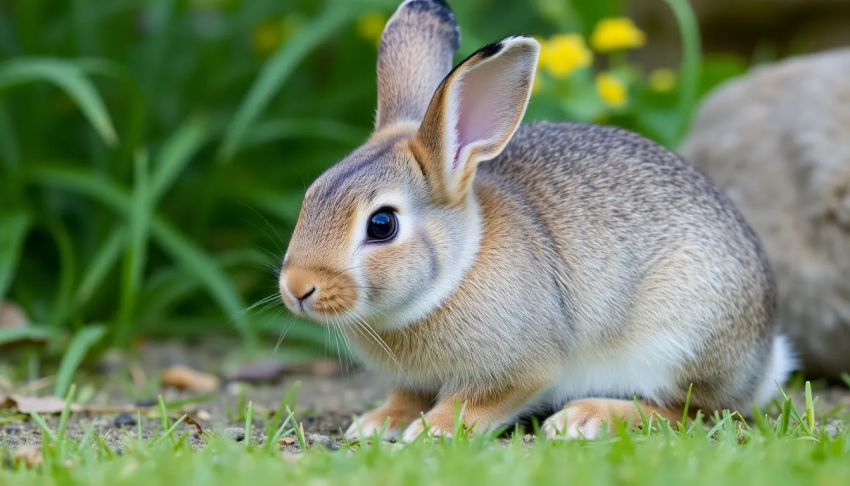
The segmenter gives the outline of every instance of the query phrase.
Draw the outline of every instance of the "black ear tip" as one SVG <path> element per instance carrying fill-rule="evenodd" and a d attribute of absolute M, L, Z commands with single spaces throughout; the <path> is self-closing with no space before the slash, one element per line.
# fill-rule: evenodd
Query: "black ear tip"
<path fill-rule="evenodd" d="M 446 22 L 455 22 L 454 14 L 451 8 L 445 0 L 411 0 L 402 6 L 418 12 L 426 11 L 437 16 L 442 20 Z"/>
<path fill-rule="evenodd" d="M 450 41 L 455 51 L 458 48 L 460 43 L 460 31 L 456 21 L 454 13 L 451 8 L 445 0 L 408 0 L 400 6 L 399 11 L 403 8 L 410 12 L 418 14 L 427 14 L 436 18 L 441 23 L 451 28 Z"/>
<path fill-rule="evenodd" d="M 533 39 L 533 36 L 526 34 L 514 34 L 516 35 L 511 35 L 499 40 L 486 45 L 477 51 L 480 56 L 484 58 L 492 57 L 502 51 L 505 46 L 505 42 L 515 39 Z"/>
<path fill-rule="evenodd" d="M 499 53 L 503 48 L 503 42 L 504 41 L 500 40 L 486 45 L 477 51 L 482 58 L 486 58 L 491 57 Z"/>

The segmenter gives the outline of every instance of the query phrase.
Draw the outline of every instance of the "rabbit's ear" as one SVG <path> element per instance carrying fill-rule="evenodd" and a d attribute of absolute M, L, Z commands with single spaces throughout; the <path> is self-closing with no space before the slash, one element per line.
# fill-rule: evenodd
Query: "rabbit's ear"
<path fill-rule="evenodd" d="M 380 42 L 377 67 L 378 87 L 378 104 L 376 130 L 401 122 L 420 123 L 435 89 L 452 68 L 454 55 L 460 43 L 460 32 L 451 9 L 444 0 L 407 0 L 401 4 L 385 26 Z"/>
<path fill-rule="evenodd" d="M 540 47 L 537 41 L 527 36 L 512 36 L 478 50 L 451 72 L 436 91 L 417 134 L 414 138 L 411 147 L 422 166 L 436 197 L 448 204 L 459 203 L 464 200 L 479 162 L 489 160 L 499 155 L 518 127 L 524 115 L 531 93 Z"/>

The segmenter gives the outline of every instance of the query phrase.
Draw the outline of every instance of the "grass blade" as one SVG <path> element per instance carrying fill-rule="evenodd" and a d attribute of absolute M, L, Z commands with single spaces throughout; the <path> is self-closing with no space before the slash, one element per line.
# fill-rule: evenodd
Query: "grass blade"
<path fill-rule="evenodd" d="M 245 447 L 249 447 L 250 445 L 252 429 L 253 419 L 253 405 L 252 401 L 249 401 L 247 407 L 245 422 Z"/>
<path fill-rule="evenodd" d="M 45 226 L 53 238 L 58 251 L 60 264 L 59 283 L 50 318 L 50 327 L 60 327 L 65 321 L 71 308 L 71 303 L 73 296 L 73 288 L 76 281 L 76 267 L 72 239 L 65 225 L 58 219 L 50 218 Z"/>
<path fill-rule="evenodd" d="M 59 453 L 60 463 L 64 463 L 65 457 L 67 450 L 67 441 L 65 441 L 65 433 L 67 429 L 67 423 L 76 393 L 76 386 L 72 384 L 68 392 L 60 417 L 59 427 L 56 435 L 59 448 Z"/>
<path fill-rule="evenodd" d="M 34 326 L 27 326 L 25 327 L 20 327 L 0 328 L 0 346 L 26 341 L 35 342 L 49 341 L 62 335 L 58 329 Z"/>
<path fill-rule="evenodd" d="M 162 436 L 156 439 L 155 444 L 159 443 L 163 438 L 167 437 L 170 439 L 173 445 L 177 445 L 177 443 L 173 436 L 173 432 L 184 422 L 187 416 L 184 414 L 172 425 L 168 428 Z"/>
<path fill-rule="evenodd" d="M 168 417 L 167 408 L 164 400 L 161 394 L 158 398 L 162 424 L 164 433 L 170 429 L 170 421 Z M 172 437 L 172 443 L 174 443 L 174 439 Z"/>
<path fill-rule="evenodd" d="M 91 326 L 83 329 L 75 335 L 62 358 L 57 375 L 57 380 L 54 391 L 54 394 L 59 397 L 64 396 L 68 393 L 69 386 L 79 365 L 82 361 L 89 349 L 99 341 L 103 336 L 106 330 L 103 326 Z"/>
<path fill-rule="evenodd" d="M 143 436 L 143 429 L 141 413 L 140 411 L 137 411 L 137 450 L 142 451 L 144 447 Z"/>
<path fill-rule="evenodd" d="M 244 307 L 242 300 L 227 275 L 223 273 L 215 261 L 189 238 L 154 214 L 151 221 L 151 234 L 153 239 L 169 256 L 203 283 L 209 293 L 226 313 L 233 319 L 245 339 L 251 341 L 254 337 L 251 330 L 245 325 L 246 319 L 240 315 Z M 85 172 L 53 167 L 42 167 L 31 172 L 30 177 L 42 184 L 60 188 L 90 197 L 107 206 L 124 218 L 130 218 L 132 204 L 130 196 L 110 182 L 90 177 Z"/>
<path fill-rule="evenodd" d="M 11 284 L 24 242 L 28 233 L 30 225 L 30 218 L 26 213 L 20 212 L 15 212 L 8 214 L 0 215 L 0 302 L 4 298 L 8 289 Z"/>
<path fill-rule="evenodd" d="M 50 428 L 42 416 L 34 411 L 30 413 L 31 418 L 38 424 L 42 432 L 43 436 L 49 439 L 54 444 L 58 443 L 57 436 Z"/>
<path fill-rule="evenodd" d="M 685 432 L 689 411 L 691 397 L 693 384 L 691 383 L 689 386 L 687 394 L 683 411 L 682 421 L 679 425 L 679 429 L 680 433 Z"/>
<path fill-rule="evenodd" d="M 253 331 L 247 325 L 247 321 L 242 314 L 244 305 L 229 278 L 221 270 L 212 258 L 207 255 L 191 240 L 163 221 L 154 220 L 152 232 L 155 239 L 165 252 L 204 283 L 208 291 L 235 322 L 237 329 L 247 341 L 253 342 L 255 338 Z"/>
<path fill-rule="evenodd" d="M 106 238 L 95 253 L 93 261 L 89 264 L 88 268 L 79 286 L 75 296 L 78 305 L 85 304 L 91 296 L 99 287 L 105 277 L 115 265 L 120 255 L 121 249 L 127 236 L 125 228 L 115 228 Z"/>
<path fill-rule="evenodd" d="M 171 138 L 165 143 L 156 159 L 151 182 L 150 200 L 153 207 L 163 194 L 183 171 L 193 157 L 211 137 L 211 129 L 203 119 L 193 118 L 183 124 Z"/>
<path fill-rule="evenodd" d="M 276 93 L 289 77 L 295 68 L 305 56 L 348 22 L 357 14 L 357 9 L 351 8 L 351 2 L 333 2 L 316 18 L 305 25 L 268 60 L 238 110 L 226 131 L 218 159 L 225 162 L 231 160 L 241 147 L 247 133 Z"/>
<path fill-rule="evenodd" d="M 0 102 L 0 160 L 4 166 L 15 168 L 20 165 L 20 151 L 17 140 L 15 126 L 9 114 L 9 111 L 4 103 Z"/>
<path fill-rule="evenodd" d="M 130 220 L 130 232 L 129 245 L 126 252 L 118 321 L 115 331 L 115 342 L 120 346 L 125 345 L 129 335 L 129 329 L 132 314 L 135 309 L 142 282 L 147 250 L 147 244 L 151 214 L 148 177 L 148 165 L 147 154 L 142 150 L 137 155 L 134 162 L 135 174 L 135 185 L 132 197 Z"/>
<path fill-rule="evenodd" d="M 755 422 L 758 428 L 765 437 L 773 438 L 777 437 L 774 431 L 769 425 L 761 411 L 757 405 L 753 404 L 752 409 L 752 415 Z"/>
<path fill-rule="evenodd" d="M 791 412 L 793 405 L 790 399 L 786 399 L 783 405 L 782 413 L 780 419 L 780 436 L 784 436 L 788 434 L 788 431 L 790 423 Z"/>
<path fill-rule="evenodd" d="M 289 414 L 284 422 L 284 416 L 287 412 L 287 411 L 295 408 L 297 400 L 297 394 L 301 384 L 301 380 L 296 380 L 281 400 L 278 408 L 267 428 L 266 434 L 267 438 L 271 438 L 275 430 L 282 431 L 283 427 L 289 422 L 292 417 Z M 283 425 L 280 424 L 283 420 Z"/>
<path fill-rule="evenodd" d="M 700 78 L 701 62 L 701 48 L 699 26 L 689 0 L 666 0 L 673 12 L 680 30 L 683 56 L 681 63 L 679 78 L 680 82 L 679 118 L 675 144 L 679 142 L 688 129 L 697 100 L 697 91 Z"/>
<path fill-rule="evenodd" d="M 82 70 L 71 62 L 60 59 L 28 57 L 15 59 L 6 62 L 0 66 L 0 91 L 24 84 L 43 81 L 53 84 L 63 90 L 77 105 L 103 140 L 109 146 L 117 145 L 118 139 L 109 114 L 102 99 L 91 81 L 87 78 Z"/>
<path fill-rule="evenodd" d="M 805 386 L 806 422 L 808 426 L 808 430 L 810 434 L 814 434 L 815 426 L 815 422 L 813 401 L 812 396 L 811 385 L 809 381 L 806 381 Z"/>

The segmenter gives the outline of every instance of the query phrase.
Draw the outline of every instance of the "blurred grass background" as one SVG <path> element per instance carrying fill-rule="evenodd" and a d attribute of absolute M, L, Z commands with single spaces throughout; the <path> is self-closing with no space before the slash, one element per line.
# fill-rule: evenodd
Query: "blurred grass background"
<path fill-rule="evenodd" d="M 74 335 L 74 350 L 128 348 L 145 337 L 198 338 L 213 334 L 234 334 L 247 346 L 273 347 L 286 329 L 280 353 L 320 353 L 329 345 L 325 330 L 291 318 L 276 302 L 276 269 L 298 212 L 302 195 L 311 180 L 363 141 L 372 127 L 376 98 L 375 71 L 376 45 L 384 22 L 398 4 L 395 0 L 0 0 L 0 297 L 23 308 L 33 324 L 25 328 L 0 330 L 0 345 L 21 341 L 54 343 L 54 349 L 64 350 Z M 649 67 L 652 56 L 639 49 L 653 40 L 653 30 L 627 20 L 631 3 L 611 0 L 535 0 L 531 1 L 460 0 L 451 2 L 464 34 L 458 60 L 488 42 L 519 31 L 538 36 L 545 45 L 538 82 L 526 120 L 546 118 L 617 124 L 674 147 L 686 126 L 693 103 L 711 87 L 746 70 L 751 60 L 768 60 L 777 54 L 767 48 L 751 55 L 715 53 L 699 58 L 698 32 L 691 25 L 690 64 L 680 71 L 681 40 L 664 41 L 669 64 Z M 654 10 L 664 25 L 677 25 L 672 9 L 660 1 Z M 695 23 L 685 1 L 677 1 L 683 21 Z"/>

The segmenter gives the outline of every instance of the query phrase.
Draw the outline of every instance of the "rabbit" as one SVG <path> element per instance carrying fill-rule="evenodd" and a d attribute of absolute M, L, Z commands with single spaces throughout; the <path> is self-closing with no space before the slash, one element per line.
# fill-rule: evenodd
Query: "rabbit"
<path fill-rule="evenodd" d="M 530 414 L 558 410 L 543 422 L 542 431 L 548 436 L 593 439 L 621 420 L 634 425 L 642 413 L 680 421 L 690 385 L 690 410 L 743 409 L 768 400 L 793 367 L 792 349 L 774 326 L 775 289 L 771 269 L 758 240 L 736 209 L 705 176 L 676 154 L 647 139 L 623 129 L 588 124 L 539 122 L 519 126 L 529 102 L 540 46 L 531 36 L 513 35 L 484 46 L 452 69 L 461 36 L 451 8 L 442 0 L 406 0 L 389 19 L 382 34 L 377 61 L 378 98 L 375 130 L 365 143 L 322 174 L 308 187 L 282 263 L 279 284 L 282 299 L 291 312 L 342 332 L 364 367 L 392 386 L 387 403 L 355 419 L 345 434 L 349 439 L 364 438 L 383 430 L 383 439 L 411 441 L 423 434 L 451 437 L 456 425 L 474 433 L 493 431 Z M 457 409 L 464 423 L 453 423 Z"/>
<path fill-rule="evenodd" d="M 753 69 L 750 73 L 722 84 L 706 96 L 687 135 L 678 150 L 716 183 L 738 207 L 762 241 L 776 275 L 778 292 L 777 323 L 799 354 L 802 367 L 807 374 L 833 378 L 850 370 L 850 82 L 850 49 L 845 48 L 813 54 L 797 56 Z"/>

